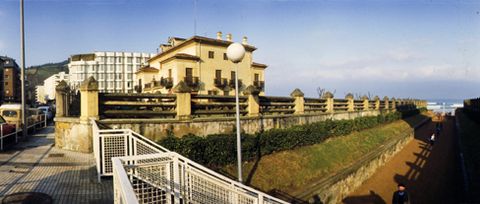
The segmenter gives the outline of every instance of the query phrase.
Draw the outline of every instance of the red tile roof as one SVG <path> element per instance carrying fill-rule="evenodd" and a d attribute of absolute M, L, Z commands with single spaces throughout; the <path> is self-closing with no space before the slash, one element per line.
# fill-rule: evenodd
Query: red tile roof
<path fill-rule="evenodd" d="M 211 38 L 200 36 L 194 36 L 182 42 L 161 53 L 160 53 L 153 57 L 148 60 L 149 61 L 154 60 L 167 54 L 191 42 L 196 42 L 208 44 L 218 45 L 226 47 L 232 43 L 231 41 L 221 40 Z M 244 45 L 245 49 L 248 51 L 252 52 L 257 49 L 256 47 L 249 45 Z"/>
<path fill-rule="evenodd" d="M 146 66 L 141 68 L 135 73 L 144 72 L 156 72 L 160 71 L 156 68 L 148 66 Z"/>
<path fill-rule="evenodd" d="M 252 66 L 257 67 L 265 68 L 268 67 L 266 64 L 263 64 L 254 62 L 253 61 Z"/>

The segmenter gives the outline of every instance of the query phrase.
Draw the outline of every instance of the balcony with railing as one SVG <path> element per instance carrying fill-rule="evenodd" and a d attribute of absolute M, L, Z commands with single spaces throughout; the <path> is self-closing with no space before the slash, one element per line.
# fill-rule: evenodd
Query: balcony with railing
<path fill-rule="evenodd" d="M 254 86 L 261 91 L 264 91 L 265 86 L 265 82 L 263 81 L 255 81 L 253 82 L 253 86 Z"/>
<path fill-rule="evenodd" d="M 165 77 L 167 78 L 162 78 L 161 81 L 161 85 L 168 89 L 172 88 L 173 86 L 173 78 L 171 77 Z"/>
<path fill-rule="evenodd" d="M 231 88 L 235 88 L 235 79 L 230 79 L 228 83 L 228 84 Z M 243 83 L 243 82 L 240 78 L 238 81 L 238 86 L 241 87 L 242 87 Z"/>
<path fill-rule="evenodd" d="M 144 91 L 150 91 L 152 87 L 152 83 L 148 83 L 144 84 Z"/>
<path fill-rule="evenodd" d="M 184 77 L 184 81 L 188 87 L 189 86 L 193 90 L 197 92 L 200 85 L 199 77 L 193 77 L 189 76 L 191 77 Z"/>
<path fill-rule="evenodd" d="M 215 77 L 214 82 L 215 87 L 222 88 L 226 86 L 227 86 L 227 79 L 225 78 L 216 78 Z"/>
<path fill-rule="evenodd" d="M 159 80 L 157 81 L 153 81 L 152 84 L 153 82 L 153 87 L 157 88 L 162 87 L 161 81 Z"/>

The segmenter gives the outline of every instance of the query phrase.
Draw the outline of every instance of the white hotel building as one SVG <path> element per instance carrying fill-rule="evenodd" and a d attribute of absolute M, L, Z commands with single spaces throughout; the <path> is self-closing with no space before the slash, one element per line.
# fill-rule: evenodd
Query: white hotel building
<path fill-rule="evenodd" d="M 54 100 L 56 91 L 55 89 L 59 82 L 63 80 L 67 82 L 69 81 L 69 75 L 64 72 L 60 72 L 58 73 L 53 75 L 44 80 L 43 85 L 40 86 L 36 86 L 36 98 L 37 102 L 44 103 L 45 103 L 49 100 Z"/>
<path fill-rule="evenodd" d="M 70 84 L 74 89 L 78 89 L 81 83 L 92 75 L 98 82 L 100 92 L 115 93 L 130 93 L 134 92 L 135 80 L 136 82 L 135 75 L 136 71 L 143 65 L 148 64 L 147 60 L 156 54 L 142 53 L 120 52 L 93 52 L 95 53 L 73 55 L 70 57 L 70 61 L 68 65 L 70 77 Z"/>

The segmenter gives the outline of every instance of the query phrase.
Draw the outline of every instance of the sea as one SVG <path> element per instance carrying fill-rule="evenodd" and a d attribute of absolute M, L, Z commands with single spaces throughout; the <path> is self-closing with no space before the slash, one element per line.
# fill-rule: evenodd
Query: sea
<path fill-rule="evenodd" d="M 437 113 L 445 113 L 445 114 L 449 113 L 453 115 L 454 115 L 456 107 L 457 108 L 459 108 L 463 107 L 463 99 L 427 99 L 427 109 L 430 110 L 431 110 Z"/>

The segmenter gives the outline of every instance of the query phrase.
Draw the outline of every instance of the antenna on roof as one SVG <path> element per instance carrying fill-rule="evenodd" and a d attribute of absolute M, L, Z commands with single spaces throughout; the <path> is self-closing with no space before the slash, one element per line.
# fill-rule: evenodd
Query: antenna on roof
<path fill-rule="evenodd" d="M 194 36 L 196 35 L 197 23 L 197 0 L 193 0 L 194 8 Z"/>

